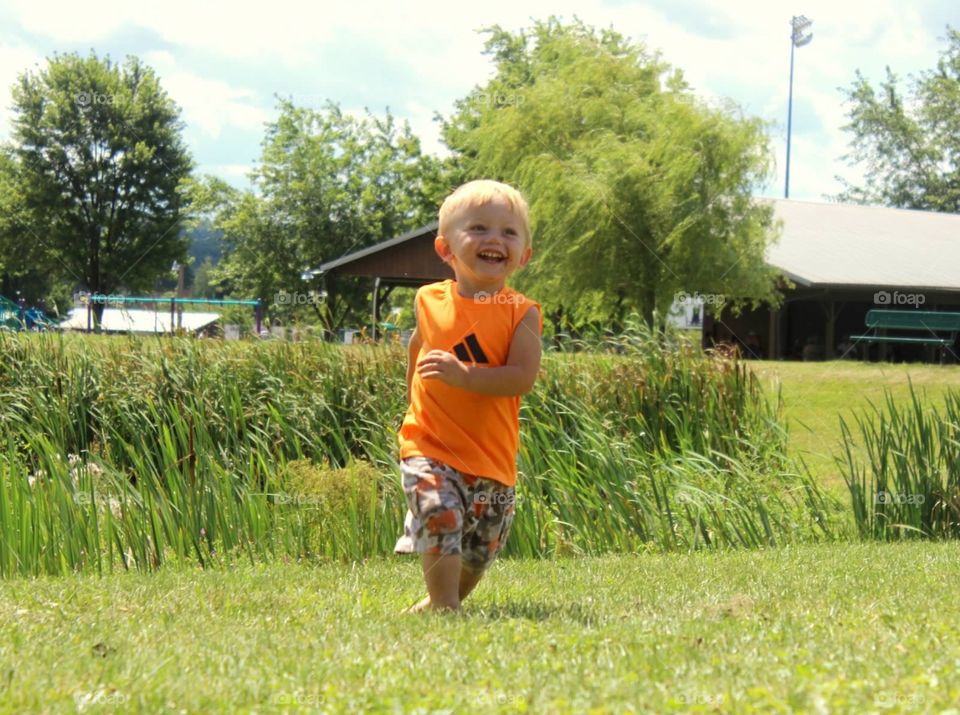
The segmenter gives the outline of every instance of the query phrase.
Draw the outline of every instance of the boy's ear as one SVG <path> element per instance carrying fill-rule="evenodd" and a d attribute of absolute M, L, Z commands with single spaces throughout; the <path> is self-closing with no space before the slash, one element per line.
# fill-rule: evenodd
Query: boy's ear
<path fill-rule="evenodd" d="M 437 254 L 445 263 L 449 263 L 453 256 L 452 250 L 446 238 L 439 234 L 435 239 L 434 243 L 434 247 Z"/>
<path fill-rule="evenodd" d="M 533 254 L 532 247 L 527 246 L 521 255 L 518 266 L 522 268 L 527 265 Z"/>

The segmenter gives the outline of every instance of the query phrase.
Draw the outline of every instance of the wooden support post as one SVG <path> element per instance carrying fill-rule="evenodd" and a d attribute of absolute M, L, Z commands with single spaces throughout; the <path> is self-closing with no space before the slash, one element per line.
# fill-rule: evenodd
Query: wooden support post
<path fill-rule="evenodd" d="M 371 334 L 372 339 L 376 341 L 378 334 L 379 308 L 379 299 L 380 283 L 381 279 L 378 275 L 374 280 L 372 316 L 372 322 L 373 322 Z"/>
<path fill-rule="evenodd" d="M 825 339 L 825 360 L 831 360 L 835 355 L 835 329 L 836 321 L 835 302 L 829 299 L 826 304 L 826 314 L 827 312 Z"/>
<path fill-rule="evenodd" d="M 186 264 L 178 264 L 178 283 L 176 295 L 177 298 L 185 298 L 185 278 Z M 182 320 L 183 308 L 181 304 L 177 311 L 177 328 L 182 330 Z"/>
<path fill-rule="evenodd" d="M 767 359 L 774 360 L 778 358 L 778 342 L 779 338 L 778 333 L 778 318 L 779 310 L 769 309 L 767 351 Z"/>
<path fill-rule="evenodd" d="M 785 301 L 775 312 L 774 320 L 775 326 L 775 335 L 776 339 L 773 345 L 773 349 L 776 359 L 784 359 L 787 353 L 787 317 L 788 303 Z"/>

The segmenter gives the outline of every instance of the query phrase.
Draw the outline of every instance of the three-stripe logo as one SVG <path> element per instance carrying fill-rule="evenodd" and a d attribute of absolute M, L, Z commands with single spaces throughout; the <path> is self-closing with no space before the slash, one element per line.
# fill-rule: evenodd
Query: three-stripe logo
<path fill-rule="evenodd" d="M 478 341 L 475 334 L 470 334 L 463 341 L 454 346 L 453 351 L 460 360 L 464 362 L 485 363 L 489 362 Z"/>

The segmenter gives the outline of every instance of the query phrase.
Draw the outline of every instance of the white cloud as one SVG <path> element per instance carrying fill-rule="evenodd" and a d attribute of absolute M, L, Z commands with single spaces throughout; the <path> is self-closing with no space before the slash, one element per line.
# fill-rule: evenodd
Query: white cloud
<path fill-rule="evenodd" d="M 271 3 L 248 6 L 224 0 L 173 0 L 163 3 L 133 3 L 122 0 L 90 0 L 80 3 L 57 0 L 13 0 L 12 4 L 22 25 L 29 31 L 62 42 L 87 42 L 104 40 L 123 27 L 138 27 L 154 31 L 165 41 L 176 45 L 207 50 L 212 54 L 230 57 L 277 56 L 291 62 L 302 59 L 311 45 L 329 38 L 332 29 L 324 17 L 327 11 L 321 4 L 303 4 L 290 0 L 275 0 Z"/>
<path fill-rule="evenodd" d="M 174 57 L 168 52 L 151 52 L 144 55 L 144 60 L 157 71 L 162 85 L 182 110 L 182 117 L 190 130 L 214 139 L 218 138 L 226 125 L 253 131 L 261 131 L 264 123 L 270 118 L 270 113 L 260 106 L 258 94 L 250 89 L 232 86 L 223 81 L 205 78 L 180 68 Z"/>
<path fill-rule="evenodd" d="M 248 180 L 250 172 L 255 168 L 252 162 L 248 164 L 202 164 L 196 167 L 196 173 L 199 175 L 211 174 L 222 178 L 232 184 L 239 187 L 246 187 L 249 182 Z"/>
<path fill-rule="evenodd" d="M 263 122 L 275 115 L 273 96 L 286 71 L 315 72 L 320 80 L 343 76 L 361 87 L 367 79 L 351 70 L 360 56 L 386 57 L 393 75 L 406 78 L 397 89 L 401 98 L 350 98 L 377 110 L 391 100 L 399 117 L 408 119 L 428 151 L 442 151 L 433 111 L 450 112 L 453 101 L 492 74 L 490 58 L 481 54 L 483 39 L 475 30 L 497 23 L 512 31 L 553 15 L 614 29 L 663 53 L 663 59 L 682 69 L 698 95 L 710 98 L 729 96 L 751 113 L 775 124 L 772 139 L 777 152 L 780 186 L 783 179 L 791 14 L 802 12 L 813 20 L 813 43 L 797 51 L 794 117 L 795 163 L 792 167 L 791 194 L 815 199 L 839 189 L 832 176 L 849 172 L 839 160 L 846 148 L 842 97 L 837 88 L 851 84 L 856 68 L 877 79 L 887 63 L 903 75 L 932 67 L 942 46 L 924 21 L 933 16 L 934 2 L 904 3 L 900 0 L 806 0 L 799 6 L 779 0 L 659 0 L 606 4 L 600 0 L 532 0 L 526 3 L 504 0 L 465 4 L 434 0 L 412 3 L 352 2 L 307 4 L 292 0 L 245 6 L 221 0 L 175 0 L 162 4 L 137 4 L 114 0 L 89 0 L 81 4 L 40 0 L 8 0 L 24 29 L 57 45 L 95 43 L 105 51 L 118 31 L 139 28 L 157 34 L 167 52 L 140 52 L 159 72 L 164 86 L 183 109 L 191 142 L 201 143 L 222 137 L 226 126 L 248 133 L 250 144 L 236 147 L 238 161 L 257 157 Z M 38 57 L 32 50 L 0 48 L 0 81 L 12 78 Z M 205 56 L 222 68 L 224 59 L 237 59 L 255 69 L 242 88 L 206 68 Z M 317 58 L 333 47 L 351 47 L 331 65 L 320 65 Z M 821 129 L 815 130 L 796 121 L 812 111 Z M 308 104 L 319 108 L 323 98 Z"/>
<path fill-rule="evenodd" d="M 847 167 L 840 158 L 847 150 L 847 135 L 841 130 L 847 119 L 840 87 L 849 86 L 859 68 L 869 77 L 878 77 L 884 65 L 891 64 L 903 75 L 933 66 L 940 46 L 925 27 L 921 15 L 912 7 L 895 0 L 855 1 L 807 0 L 799 11 L 792 3 L 701 1 L 702 13 L 716 13 L 721 25 L 732 28 L 733 36 L 725 40 L 700 36 L 673 22 L 659 21 L 649 11 L 627 9 L 647 21 L 649 43 L 663 50 L 665 59 L 682 68 L 698 93 L 710 95 L 720 86 L 751 113 L 773 123 L 771 135 L 777 156 L 777 177 L 769 193 L 782 196 L 785 168 L 787 109 L 790 50 L 790 17 L 801 12 L 813 20 L 813 43 L 796 51 L 791 176 L 791 196 L 818 200 L 841 189 L 836 173 L 854 180 L 862 176 L 860 170 Z M 812 110 L 821 128 L 815 130 L 797 121 Z"/>
<path fill-rule="evenodd" d="M 445 156 L 450 153 L 440 138 L 440 124 L 434 121 L 434 110 L 415 101 L 408 101 L 401 109 L 404 118 L 408 121 L 412 132 L 421 139 L 421 150 L 425 153 L 433 154 L 439 156 Z"/>
<path fill-rule="evenodd" d="M 10 91 L 20 74 L 41 62 L 43 58 L 31 49 L 24 46 L 0 46 L 0 98 L 0 140 L 7 138 L 10 132 L 13 115 L 10 109 L 12 102 Z"/>

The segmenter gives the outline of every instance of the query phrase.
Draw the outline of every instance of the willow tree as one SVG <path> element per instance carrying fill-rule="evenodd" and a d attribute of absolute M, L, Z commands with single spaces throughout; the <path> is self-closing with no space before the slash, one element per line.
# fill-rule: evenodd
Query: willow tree
<path fill-rule="evenodd" d="M 695 97 L 680 72 L 612 30 L 595 31 L 579 22 L 568 26 L 552 19 L 515 34 L 496 27 L 489 29 L 486 49 L 496 63 L 496 76 L 458 103 L 456 114 L 444 123 L 444 137 L 471 175 L 496 177 L 517 184 L 530 199 L 534 222 L 534 261 L 518 275 L 518 284 L 545 302 L 583 319 L 621 320 L 627 311 L 636 310 L 652 325 L 655 311 L 664 316 L 678 291 L 722 294 L 734 304 L 776 299 L 774 272 L 764 261 L 764 249 L 775 234 L 771 205 L 753 200 L 752 192 L 770 176 L 771 156 L 763 123 L 744 117 L 731 102 L 711 103 Z"/>

